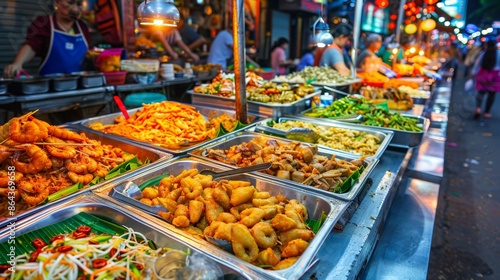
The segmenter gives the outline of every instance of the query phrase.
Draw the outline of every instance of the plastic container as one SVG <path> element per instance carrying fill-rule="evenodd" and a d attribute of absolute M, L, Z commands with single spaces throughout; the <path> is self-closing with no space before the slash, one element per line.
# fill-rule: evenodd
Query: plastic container
<path fill-rule="evenodd" d="M 121 48 L 115 48 L 111 49 L 107 49 L 105 50 L 97 57 L 96 62 L 96 67 L 102 72 L 107 72 L 120 71 L 121 64 L 121 60 L 123 60 L 127 58 L 126 54 L 125 49 Z"/>
<path fill-rule="evenodd" d="M 164 94 L 147 92 L 145 93 L 136 93 L 130 94 L 125 97 L 124 104 L 127 108 L 134 108 L 141 107 L 143 103 L 144 104 L 148 104 L 155 103 L 167 100 L 167 99 Z"/>
<path fill-rule="evenodd" d="M 125 71 L 120 71 L 116 72 L 104 72 L 105 79 L 106 81 L 106 85 L 120 85 L 124 84 L 126 80 L 127 72 Z"/>

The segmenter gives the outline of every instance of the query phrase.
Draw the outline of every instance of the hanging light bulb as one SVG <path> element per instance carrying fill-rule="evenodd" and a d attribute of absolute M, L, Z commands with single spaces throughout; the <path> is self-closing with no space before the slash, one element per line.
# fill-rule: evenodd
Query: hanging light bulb
<path fill-rule="evenodd" d="M 315 22 L 312 27 L 313 31 L 311 38 L 312 43 L 321 48 L 329 45 L 333 43 L 333 37 L 329 31 L 330 31 L 328 24 L 324 22 L 323 18 L 320 16 Z"/>
<path fill-rule="evenodd" d="M 174 4 L 172 0 L 144 0 L 139 6 L 137 10 L 137 17 L 141 25 L 169 26 L 176 26 L 180 18 L 180 14 L 178 9 Z"/>

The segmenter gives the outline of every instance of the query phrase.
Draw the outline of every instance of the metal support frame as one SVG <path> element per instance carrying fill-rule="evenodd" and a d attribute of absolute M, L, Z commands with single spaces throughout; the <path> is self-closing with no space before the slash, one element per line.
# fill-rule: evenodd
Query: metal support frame
<path fill-rule="evenodd" d="M 235 92 L 236 110 L 236 115 L 238 120 L 243 123 L 247 123 L 247 110 L 246 87 L 245 75 L 246 73 L 246 66 L 245 35 L 244 8 L 244 4 L 243 0 L 233 0 L 232 15 L 234 45 L 233 43 L 234 63 Z"/>
<path fill-rule="evenodd" d="M 406 4 L 406 0 L 401 0 L 400 3 L 398 17 L 396 27 L 396 33 L 395 38 L 396 42 L 400 42 L 401 33 L 401 29 L 404 16 L 404 5 Z"/>
<path fill-rule="evenodd" d="M 351 52 L 352 65 L 351 68 L 351 76 L 352 78 L 356 78 L 356 69 L 357 51 L 359 47 L 361 22 L 362 12 L 364 4 L 364 0 L 356 0 L 355 13 L 354 21 L 353 36 L 353 50 L 355 50 Z"/>

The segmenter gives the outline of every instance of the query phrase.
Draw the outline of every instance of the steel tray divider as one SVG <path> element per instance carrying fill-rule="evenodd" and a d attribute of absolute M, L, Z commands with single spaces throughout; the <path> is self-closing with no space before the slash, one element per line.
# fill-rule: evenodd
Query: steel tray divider
<path fill-rule="evenodd" d="M 196 246 L 185 239 L 183 235 L 179 236 L 174 234 L 165 227 L 167 223 L 162 220 L 144 214 L 131 206 L 118 203 L 119 201 L 99 196 L 90 192 L 85 193 L 81 193 L 71 199 L 49 209 L 45 209 L 28 218 L 24 218 L 16 223 L 16 234 L 20 235 L 33 230 L 37 229 L 36 224 L 46 219 L 56 215 L 56 213 L 75 207 L 79 205 L 92 207 L 101 206 L 107 207 L 121 214 L 138 223 L 148 227 L 158 234 L 164 235 L 176 242 L 200 253 L 204 256 L 237 272 L 247 279 L 257 279 L 263 277 L 257 272 L 247 268 L 238 266 L 227 260 L 215 256 L 211 254 L 212 252 L 211 248 L 201 248 Z M 10 229 L 7 228 L 0 231 L 0 242 L 4 242 L 10 237 Z M 120 225 L 120 221 L 115 220 L 116 217 L 108 217 L 116 223 Z M 57 215 L 56 217 L 62 220 L 69 217 Z M 134 214 L 145 219 L 139 219 L 133 217 Z M 46 226 L 45 222 L 41 227 Z M 150 232 L 142 232 L 146 234 Z M 75 211 L 74 215 L 78 214 Z"/>
<path fill-rule="evenodd" d="M 122 145 L 129 145 L 143 151 L 151 156 L 156 155 L 156 159 L 152 158 L 153 161 L 147 165 L 143 165 L 133 170 L 128 171 L 113 178 L 101 182 L 92 186 L 88 186 L 69 195 L 62 197 L 51 202 L 34 207 L 23 211 L 10 218 L 0 219 L 0 228 L 8 224 L 11 218 L 20 219 L 33 215 L 33 214 L 49 207 L 51 207 L 73 198 L 83 192 L 92 191 L 106 185 L 122 179 L 124 177 L 145 171 L 149 168 L 157 165 L 161 165 L 165 162 L 167 162 L 173 158 L 172 155 L 165 152 L 155 150 L 139 146 L 134 143 L 129 143 L 125 142 L 121 139 L 113 139 L 108 137 L 104 134 L 102 135 L 98 134 L 93 131 L 84 131 L 80 126 L 68 125 L 62 125 L 61 127 L 67 128 L 73 131 L 82 132 L 86 132 L 86 135 L 91 139 L 100 139 L 96 137 L 102 137 L 102 140 L 115 140 Z"/>
<path fill-rule="evenodd" d="M 427 131 L 430 125 L 430 120 L 424 117 L 404 114 L 400 115 L 409 118 L 417 119 L 418 123 L 422 125 L 422 132 L 412 132 L 382 127 L 364 125 L 362 124 L 350 123 L 349 125 L 355 128 L 369 128 L 380 131 L 392 131 L 394 135 L 391 142 L 388 146 L 393 146 L 405 148 L 419 146 L 424 135 Z M 304 119 L 308 120 L 321 121 L 335 124 L 340 123 L 347 124 L 339 120 L 335 120 L 326 118 L 318 118 L 310 117 L 303 114 L 311 111 L 314 109 L 309 109 L 302 112 L 297 116 L 293 116 L 300 119 Z"/>
<path fill-rule="evenodd" d="M 95 132 L 106 136 L 113 139 L 129 142 L 156 150 L 158 150 L 169 153 L 175 156 L 184 154 L 201 146 L 213 142 L 221 137 L 198 142 L 180 149 L 175 149 L 167 148 L 148 142 L 127 138 L 123 136 L 111 134 L 107 134 L 97 130 L 90 128 L 91 125 L 99 122 L 105 125 L 114 123 L 114 119 L 122 115 L 122 113 L 112 113 L 112 114 L 84 119 L 74 124 L 78 125 L 82 130 Z M 235 110 L 224 110 L 189 104 L 186 104 L 178 102 L 172 102 L 192 106 L 208 119 L 207 115 L 211 112 L 225 113 L 229 116 L 235 116 Z M 222 137 L 236 133 L 254 125 L 254 123 L 261 119 L 259 116 L 248 114 L 249 119 L 252 123 L 242 128 L 229 132 Z M 143 108 L 128 109 L 127 111 L 129 115 L 133 114 Z"/>
<path fill-rule="evenodd" d="M 394 132 L 390 131 L 384 131 L 371 129 L 362 127 L 358 127 L 354 128 L 348 124 L 344 123 L 330 123 L 318 120 L 313 122 L 312 123 L 311 119 L 299 118 L 295 116 L 285 116 L 277 119 L 276 121 L 280 123 L 288 121 L 298 121 L 307 122 L 318 126 L 347 129 L 352 130 L 368 133 L 374 135 L 382 135 L 383 139 L 380 145 L 375 154 L 371 156 L 367 156 L 366 158 L 379 158 L 387 148 L 393 138 Z M 339 150 L 320 144 L 315 144 L 320 147 L 340 153 L 347 154 L 351 156 L 361 156 L 361 155 L 341 150 Z M 259 126 L 268 126 L 267 123 L 274 119 L 269 118 L 256 123 L 254 127 L 244 130 L 247 131 L 255 131 L 255 128 Z"/>
<path fill-rule="evenodd" d="M 266 278 L 275 279 L 298 279 L 305 271 L 335 224 L 346 210 L 349 204 L 348 202 L 336 199 L 323 197 L 313 193 L 295 188 L 264 178 L 248 173 L 248 175 L 239 175 L 248 178 L 253 178 L 275 186 L 274 188 L 270 188 L 269 191 L 273 191 L 276 186 L 278 186 L 285 190 L 288 189 L 292 192 L 297 193 L 302 193 L 300 197 L 306 198 L 310 196 L 315 199 L 315 203 L 318 203 L 317 198 L 322 200 L 332 208 L 323 226 L 310 244 L 311 250 L 307 250 L 297 262 L 300 268 L 295 268 L 295 265 L 287 269 L 276 271 L 271 271 L 262 269 L 238 259 L 237 257 L 218 248 L 213 254 L 219 258 L 223 258 L 229 262 L 236 263 L 238 267 L 246 267 Z M 117 184 L 104 187 L 96 194 L 103 199 L 111 201 L 151 221 L 156 222 L 164 226 L 166 230 L 182 236 L 196 243 L 199 248 L 207 248 L 210 250 L 214 246 L 205 241 L 203 242 L 195 237 L 156 217 L 140 211 L 136 208 L 129 205 L 124 205 L 121 201 L 106 195 Z M 166 172 L 165 169 L 177 163 L 187 162 L 196 165 L 201 165 L 219 170 L 225 170 L 230 169 L 226 166 L 214 164 L 213 162 L 191 157 L 185 156 L 169 162 L 169 166 L 164 167 L 158 166 L 150 169 L 145 173 L 133 176 L 129 176 L 128 181 L 134 181 L 139 180 L 138 185 L 149 178 L 154 177 Z M 254 187 L 258 187 L 257 183 Z"/>
<path fill-rule="evenodd" d="M 278 178 L 261 172 L 252 172 L 251 174 L 268 179 L 272 181 L 276 181 L 287 184 L 287 186 L 299 189 L 305 189 L 323 197 L 339 199 L 347 201 L 354 201 L 364 187 L 367 180 L 378 163 L 379 159 L 371 157 L 364 160 L 366 164 L 365 169 L 355 184 L 351 188 L 349 192 L 340 194 L 326 191 L 292 181 Z M 189 153 L 188 154 L 194 157 L 199 158 L 231 168 L 236 168 L 235 166 L 211 159 L 202 155 L 203 151 L 208 148 L 216 148 L 231 142 L 238 138 L 253 138 L 257 136 L 263 136 L 263 134 L 247 130 L 233 135 L 224 140 L 211 143 Z M 356 159 L 360 157 L 359 155 L 353 156 L 352 154 L 337 152 L 331 149 L 322 149 L 321 146 L 318 150 L 319 154 L 327 155 L 330 157 L 333 155 L 348 159 Z M 264 136 L 284 142 L 290 142 L 292 140 L 266 135 Z M 238 143 L 238 144 L 246 141 L 246 140 Z M 236 143 L 230 145 L 236 145 Z"/>

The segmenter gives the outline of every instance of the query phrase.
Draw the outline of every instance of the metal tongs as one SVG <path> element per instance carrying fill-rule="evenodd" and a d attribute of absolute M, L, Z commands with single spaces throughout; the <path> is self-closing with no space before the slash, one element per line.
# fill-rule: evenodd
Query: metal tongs
<path fill-rule="evenodd" d="M 255 131 L 268 133 L 282 137 L 287 139 L 305 142 L 312 143 L 316 143 L 320 137 L 316 132 L 310 129 L 306 128 L 292 128 L 287 131 L 282 130 L 271 127 L 264 125 L 259 125 L 255 127 Z"/>

